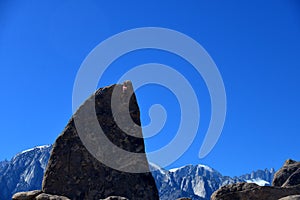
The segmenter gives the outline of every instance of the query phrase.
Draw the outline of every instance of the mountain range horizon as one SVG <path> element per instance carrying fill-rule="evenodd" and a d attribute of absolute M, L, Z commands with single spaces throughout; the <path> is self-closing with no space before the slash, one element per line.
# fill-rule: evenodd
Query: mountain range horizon
<path fill-rule="evenodd" d="M 253 171 L 247 174 L 231 177 L 223 175 L 209 166 L 200 164 L 196 165 L 187 165 L 171 169 L 164 169 L 153 163 L 149 163 L 149 166 L 159 191 L 160 199 L 165 200 L 172 198 L 176 198 L 184 196 L 199 200 L 208 200 L 213 192 L 220 188 L 222 186 L 234 183 L 242 182 L 255 183 L 262 186 L 269 185 L 271 184 L 275 173 L 275 168 Z M 22 151 L 14 156 L 11 160 L 0 161 L 0 199 L 6 200 L 11 199 L 11 197 L 14 193 L 29 190 L 37 190 L 41 188 L 43 175 L 49 158 L 52 147 L 52 145 L 41 145 Z"/>

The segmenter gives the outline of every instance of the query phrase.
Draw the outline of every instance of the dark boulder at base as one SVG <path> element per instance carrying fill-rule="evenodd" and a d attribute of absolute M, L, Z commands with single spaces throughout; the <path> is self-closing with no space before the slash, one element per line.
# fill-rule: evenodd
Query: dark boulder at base
<path fill-rule="evenodd" d="M 285 197 L 289 195 L 300 194 L 300 187 L 282 188 L 278 187 L 262 186 L 258 186 L 257 184 L 253 183 L 236 183 L 238 184 L 233 184 L 224 186 L 212 194 L 214 195 L 211 196 L 211 200 L 276 200 L 280 198 Z"/>
<path fill-rule="evenodd" d="M 41 192 L 43 191 L 37 190 L 33 190 L 35 191 L 24 192 L 20 192 L 13 195 L 12 200 L 70 200 L 69 198 L 62 196 L 47 194 Z"/>
<path fill-rule="evenodd" d="M 78 133 L 78 129 L 75 125 L 79 121 L 86 130 L 86 135 L 83 135 L 90 141 L 90 145 L 97 149 L 99 154 L 109 158 L 114 153 L 105 151 L 106 146 L 111 144 L 101 144 L 97 143 L 98 132 L 94 131 L 93 127 L 100 125 L 106 136 L 113 144 L 127 151 L 137 153 L 144 156 L 139 161 L 135 160 L 127 160 L 121 156 L 112 158 L 120 163 L 124 163 L 124 168 L 130 161 L 133 167 L 142 168 L 148 167 L 148 162 L 145 153 L 144 141 L 142 135 L 140 116 L 140 112 L 131 82 L 128 81 L 123 84 L 118 84 L 99 89 L 88 99 L 83 104 L 72 117 L 62 133 L 55 141 L 43 180 L 42 191 L 45 193 L 65 196 L 73 200 L 81 200 L 104 199 L 110 196 L 118 196 L 127 198 L 131 200 L 138 200 L 142 199 L 153 200 L 158 200 L 159 198 L 154 179 L 150 172 L 140 173 L 130 173 L 110 168 L 95 158 L 87 149 L 83 144 Z M 96 114 L 96 118 L 97 124 L 93 124 L 92 116 L 92 108 Z M 125 126 L 122 131 L 116 123 L 114 117 Z M 111 102 L 113 91 L 118 95 L 116 101 Z M 126 121 L 129 111 L 131 119 L 136 123 L 130 123 Z M 112 105 L 116 112 L 112 112 L 111 105 Z M 118 113 L 114 116 L 113 113 Z M 131 135 L 140 136 L 135 137 Z"/>
<path fill-rule="evenodd" d="M 129 200 L 127 198 L 118 196 L 112 196 L 108 197 L 104 199 L 99 199 L 102 200 Z"/>
<path fill-rule="evenodd" d="M 238 200 L 277 200 L 286 197 L 286 200 L 296 198 L 291 195 L 300 195 L 300 163 L 292 160 L 287 160 L 284 165 L 281 169 L 277 171 L 274 177 L 273 186 L 259 186 L 253 183 L 240 183 L 228 185 L 222 187 L 211 195 L 211 200 L 233 200 L 231 199 Z"/>
<path fill-rule="evenodd" d="M 280 200 L 300 200 L 300 195 L 291 195 L 293 196 L 289 196 L 279 199 Z"/>
<path fill-rule="evenodd" d="M 12 200 L 30 200 L 35 199 L 36 196 L 42 193 L 42 191 L 38 190 L 33 190 L 35 191 L 21 192 L 17 193 L 13 195 Z"/>

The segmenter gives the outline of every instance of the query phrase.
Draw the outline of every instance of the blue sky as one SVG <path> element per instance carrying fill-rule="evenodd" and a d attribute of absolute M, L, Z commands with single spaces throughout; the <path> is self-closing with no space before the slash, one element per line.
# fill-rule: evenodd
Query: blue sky
<path fill-rule="evenodd" d="M 34 146 L 52 143 L 64 128 L 72 113 L 72 90 L 77 71 L 84 59 L 92 49 L 102 41 L 115 34 L 133 28 L 153 26 L 173 29 L 192 37 L 204 47 L 216 63 L 223 78 L 227 96 L 227 116 L 222 134 L 217 144 L 207 157 L 199 160 L 198 155 L 210 117 L 210 101 L 208 91 L 201 77 L 194 72 L 189 63 L 173 54 L 157 50 L 144 50 L 130 53 L 121 57 L 112 64 L 98 86 L 115 83 L 122 74 L 136 65 L 152 62 L 162 63 L 173 67 L 186 76 L 198 91 L 197 95 L 201 102 L 201 122 L 197 137 L 186 153 L 170 167 L 177 167 L 186 164 L 206 164 L 216 169 L 225 175 L 237 175 L 259 169 L 274 167 L 278 169 L 287 158 L 300 159 L 299 148 L 300 78 L 300 3 L 296 0 L 208 1 L 153 1 L 149 2 L 135 1 L 128 2 L 122 1 L 59 1 L 12 1 L 0 1 L 0 88 L 1 92 L 0 105 L 0 131 L 2 138 L 0 142 L 0 160 L 9 159 L 18 152 Z M 169 142 L 178 127 L 180 116 L 178 102 L 172 93 L 165 88 L 157 86 L 145 86 L 137 91 L 142 117 L 143 124 L 149 123 L 148 108 L 155 103 L 162 103 L 168 112 L 168 120 L 162 132 L 155 137 L 146 140 L 147 151 L 157 150 Z"/>

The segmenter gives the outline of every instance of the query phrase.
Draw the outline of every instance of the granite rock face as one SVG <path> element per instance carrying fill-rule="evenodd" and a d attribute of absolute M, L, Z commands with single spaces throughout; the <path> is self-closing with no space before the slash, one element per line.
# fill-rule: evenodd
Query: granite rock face
<path fill-rule="evenodd" d="M 118 196 L 111 196 L 104 199 L 100 199 L 103 200 L 129 200 L 127 198 Z"/>
<path fill-rule="evenodd" d="M 20 192 L 13 195 L 12 200 L 30 200 L 35 199 L 36 196 L 42 193 L 42 191 L 38 190 L 32 190 L 34 191 L 24 192 Z"/>
<path fill-rule="evenodd" d="M 279 199 L 280 200 L 300 200 L 300 195 L 293 195 L 289 196 Z"/>
<path fill-rule="evenodd" d="M 292 160 L 287 160 L 282 168 L 276 172 L 273 182 L 273 186 L 259 186 L 253 183 L 240 183 L 228 185 L 222 187 L 211 195 L 211 200 L 229 200 L 233 199 L 238 200 L 262 200 L 260 199 L 269 200 L 277 200 L 281 198 L 288 199 L 299 198 L 291 195 L 300 195 L 300 186 L 299 177 L 300 163 Z"/>
<path fill-rule="evenodd" d="M 90 142 L 89 146 L 102 150 L 99 152 L 103 156 L 109 157 L 113 152 L 105 152 L 105 144 L 97 143 L 96 138 L 98 133 L 94 133 L 88 128 L 96 125 L 91 122 L 92 113 L 89 105 L 94 105 L 98 126 L 100 125 L 106 136 L 113 144 L 127 151 L 141 154 L 145 152 L 144 141 L 142 137 L 139 108 L 136 99 L 131 82 L 126 82 L 123 84 L 118 84 L 100 89 L 85 102 L 72 117 L 62 133 L 57 139 L 53 147 L 46 171 L 44 175 L 42 189 L 43 193 L 55 194 L 65 196 L 73 200 L 105 199 L 110 196 L 121 196 L 133 200 L 138 199 L 159 200 L 158 193 L 153 177 L 150 172 L 142 173 L 130 173 L 110 168 L 96 159 L 84 145 L 77 131 L 74 119 L 79 120 L 82 126 L 86 128 L 87 136 Z M 148 162 L 146 156 L 143 156 L 140 161 L 130 160 L 134 166 L 148 167 Z M 136 123 L 129 123 L 126 127 L 126 114 L 129 110 L 131 118 Z M 116 117 L 125 127 L 126 133 L 115 122 Z M 116 102 L 111 101 L 114 88 L 118 98 Z M 115 112 L 118 116 L 114 116 L 110 105 L 114 106 Z M 125 158 L 120 157 L 121 165 Z"/>
<path fill-rule="evenodd" d="M 290 186 L 300 184 L 300 162 L 292 161 L 294 160 L 288 159 L 284 164 L 282 168 L 275 173 L 272 185 L 275 186 L 281 187 L 282 186 Z"/>
<path fill-rule="evenodd" d="M 291 195 L 298 194 L 300 193 L 300 188 L 298 187 L 284 188 L 277 187 L 263 186 L 258 186 L 257 184 L 251 183 L 238 183 L 236 184 L 224 186 L 215 192 L 211 197 L 212 200 L 263 200 L 277 200 L 277 199 Z"/>
<path fill-rule="evenodd" d="M 13 195 L 12 200 L 70 200 L 69 198 L 62 196 L 47 194 L 41 192 L 43 191 L 37 190 L 33 190 L 35 191 L 24 192 L 20 192 Z"/>

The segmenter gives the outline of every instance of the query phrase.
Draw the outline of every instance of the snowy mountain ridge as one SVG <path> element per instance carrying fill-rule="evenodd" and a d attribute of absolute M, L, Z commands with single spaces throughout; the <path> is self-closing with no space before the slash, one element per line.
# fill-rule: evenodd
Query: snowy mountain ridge
<path fill-rule="evenodd" d="M 149 166 L 159 191 L 160 199 L 163 200 L 176 199 L 180 197 L 189 197 L 195 200 L 209 200 L 212 193 L 224 185 L 239 182 L 253 182 L 260 185 L 267 185 L 272 182 L 273 177 L 275 173 L 275 169 L 267 170 L 258 170 L 254 172 L 237 177 L 233 177 L 224 176 L 217 171 L 210 167 L 205 165 L 188 165 L 181 167 L 168 170 L 162 168 L 157 165 L 151 163 Z M 49 158 L 52 145 L 46 145 L 42 146 L 39 146 L 23 151 L 12 158 L 11 161 L 0 161 L 0 200 L 10 200 L 13 194 L 20 191 L 26 191 L 40 189 L 41 187 L 43 175 Z"/>
<path fill-rule="evenodd" d="M 21 152 L 16 155 L 9 161 L 2 161 L 0 165 L 0 200 L 10 200 L 13 194 L 20 191 L 27 191 L 31 190 L 40 189 L 41 187 L 43 175 L 49 159 L 52 146 L 50 145 L 44 145 L 46 146 L 41 146 L 26 150 Z"/>

